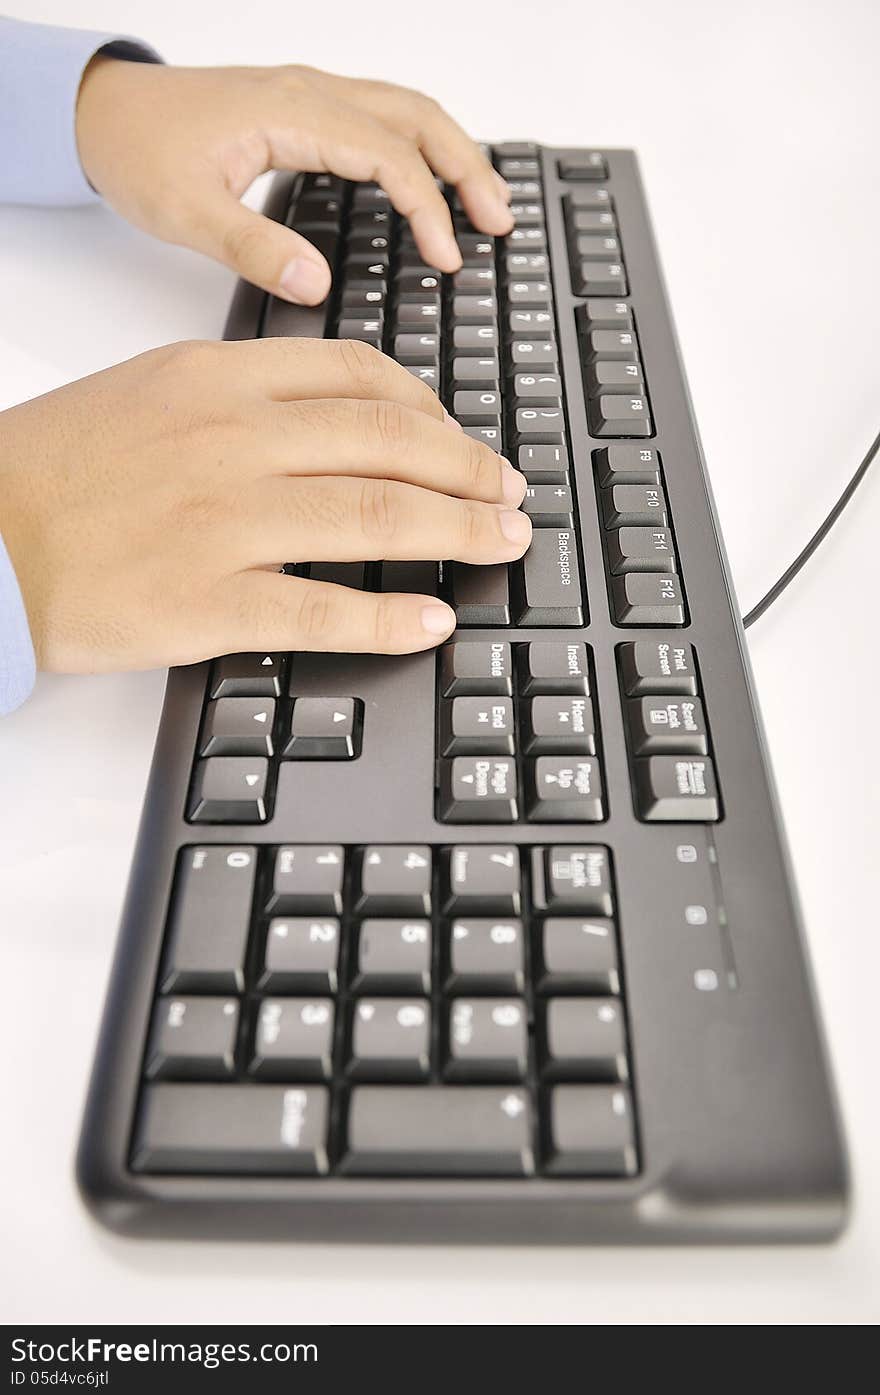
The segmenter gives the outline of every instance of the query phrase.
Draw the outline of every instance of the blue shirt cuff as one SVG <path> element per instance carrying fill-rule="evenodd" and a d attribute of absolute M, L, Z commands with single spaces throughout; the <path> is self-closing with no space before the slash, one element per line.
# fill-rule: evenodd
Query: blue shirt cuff
<path fill-rule="evenodd" d="M 97 202 L 99 197 L 87 180 L 81 166 L 76 143 L 75 124 L 76 103 L 83 72 L 93 56 L 104 49 L 112 56 L 139 61 L 161 61 L 155 50 L 134 40 L 107 33 L 59 28 L 0 17 L 0 132 L 4 146 L 0 166 L 0 203 L 67 205 Z"/>
<path fill-rule="evenodd" d="M 24 702 L 33 689 L 36 673 L 35 656 L 26 611 L 17 578 L 3 541 L 0 536 L 0 716 L 7 715 Z"/>

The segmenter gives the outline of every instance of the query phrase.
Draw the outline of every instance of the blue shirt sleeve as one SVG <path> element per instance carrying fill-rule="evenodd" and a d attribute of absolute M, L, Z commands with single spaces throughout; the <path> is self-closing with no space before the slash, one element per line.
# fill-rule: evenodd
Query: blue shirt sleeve
<path fill-rule="evenodd" d="M 82 75 L 90 59 L 99 51 L 136 61 L 160 61 L 154 50 L 138 42 L 107 33 L 63 29 L 0 17 L 0 202 L 57 205 L 97 202 L 98 196 L 86 180 L 79 161 L 75 135 L 75 106 Z M 35 658 L 25 607 L 11 561 L 0 536 L 0 717 L 12 711 L 29 696 L 35 680 Z"/>
<path fill-rule="evenodd" d="M 157 53 L 145 45 L 107 33 L 58 28 L 0 17 L 0 203 L 59 205 L 89 203 L 99 198 L 84 176 L 79 160 L 75 135 L 75 107 L 82 74 L 90 59 L 101 49 L 117 57 L 143 61 L 159 61 Z"/>

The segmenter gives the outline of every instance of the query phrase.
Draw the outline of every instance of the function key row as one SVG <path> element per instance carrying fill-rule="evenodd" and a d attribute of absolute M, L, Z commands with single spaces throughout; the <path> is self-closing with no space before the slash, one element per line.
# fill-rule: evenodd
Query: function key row
<path fill-rule="evenodd" d="M 618 650 L 619 675 L 632 774 L 634 803 L 638 817 L 647 822 L 717 822 L 722 814 L 706 716 L 692 645 L 675 640 L 659 638 L 621 645 Z"/>
<path fill-rule="evenodd" d="M 438 818 L 445 822 L 515 822 L 522 816 L 537 822 L 598 822 L 606 818 L 597 719 L 593 702 L 587 649 L 583 643 L 551 641 L 512 645 L 496 641 L 457 641 L 443 647 L 438 654 Z"/>
<path fill-rule="evenodd" d="M 598 310 L 590 300 L 575 310 L 591 435 L 599 437 L 651 437 L 654 433 L 638 339 L 631 312 L 626 302 L 613 301 L 613 319 L 609 325 L 609 314 L 600 301 Z"/>
<path fill-rule="evenodd" d="M 614 622 L 622 626 L 684 625 L 686 617 L 679 563 L 659 452 L 651 446 L 618 443 L 592 453 L 603 528 L 604 551 Z"/>

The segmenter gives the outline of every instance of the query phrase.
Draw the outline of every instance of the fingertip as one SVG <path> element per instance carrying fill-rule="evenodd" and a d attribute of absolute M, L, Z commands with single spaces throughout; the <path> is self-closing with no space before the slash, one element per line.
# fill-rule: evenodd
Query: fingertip
<path fill-rule="evenodd" d="M 331 276 L 329 265 L 325 261 L 297 255 L 286 264 L 279 279 L 279 292 L 282 297 L 294 303 L 312 306 L 322 303 L 330 292 Z"/>
<path fill-rule="evenodd" d="M 447 604 L 437 601 L 431 601 L 421 606 L 420 619 L 422 630 L 434 640 L 438 642 L 447 637 L 455 629 L 456 619 L 454 611 Z"/>

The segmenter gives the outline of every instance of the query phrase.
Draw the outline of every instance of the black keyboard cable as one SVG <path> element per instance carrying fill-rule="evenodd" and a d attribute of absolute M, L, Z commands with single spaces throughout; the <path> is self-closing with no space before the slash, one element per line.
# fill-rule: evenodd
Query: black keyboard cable
<path fill-rule="evenodd" d="M 743 626 L 747 629 L 760 618 L 789 585 L 816 550 L 840 516 L 866 474 L 880 447 L 880 433 L 878 433 L 862 461 L 837 501 L 817 530 L 794 561 L 764 596 L 743 618 Z"/>

